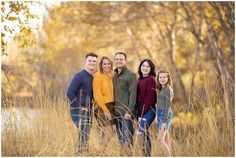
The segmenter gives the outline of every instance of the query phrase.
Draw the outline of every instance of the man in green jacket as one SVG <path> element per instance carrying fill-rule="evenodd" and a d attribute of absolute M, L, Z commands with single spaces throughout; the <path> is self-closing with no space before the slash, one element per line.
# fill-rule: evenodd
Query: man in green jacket
<path fill-rule="evenodd" d="M 135 109 L 136 101 L 137 90 L 136 75 L 132 72 L 126 67 L 126 54 L 123 52 L 117 52 L 115 55 L 115 63 L 116 67 L 114 76 L 113 85 L 114 83 L 115 104 L 115 111 L 114 113 L 116 117 L 116 129 L 118 138 L 124 149 L 130 149 L 131 145 L 133 145 L 133 134 L 134 132 L 132 120 Z"/>

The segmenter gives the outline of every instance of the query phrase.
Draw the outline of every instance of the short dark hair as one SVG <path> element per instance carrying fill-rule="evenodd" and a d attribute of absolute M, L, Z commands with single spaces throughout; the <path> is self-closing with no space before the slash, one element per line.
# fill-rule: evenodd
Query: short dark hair
<path fill-rule="evenodd" d="M 145 59 L 141 61 L 139 66 L 138 69 L 138 73 L 141 79 L 142 77 L 143 79 L 143 75 L 141 71 L 141 67 L 144 62 L 148 62 L 149 65 L 151 69 L 149 75 L 152 76 L 156 77 L 155 66 L 153 62 L 149 59 Z"/>
<path fill-rule="evenodd" d="M 98 55 L 92 52 L 90 52 L 87 54 L 86 55 L 85 59 L 87 59 L 87 57 L 92 56 L 92 57 L 96 57 L 97 59 Z"/>
<path fill-rule="evenodd" d="M 119 51 L 121 52 L 117 52 L 116 51 L 115 56 L 118 54 L 121 54 L 125 56 L 125 61 L 127 59 L 127 55 L 123 52 Z"/>

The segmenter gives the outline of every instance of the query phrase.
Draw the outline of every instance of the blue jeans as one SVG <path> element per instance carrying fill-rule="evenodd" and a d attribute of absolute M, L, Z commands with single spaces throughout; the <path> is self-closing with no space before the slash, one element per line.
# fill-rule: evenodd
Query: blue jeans
<path fill-rule="evenodd" d="M 155 110 L 151 109 L 149 109 L 144 115 L 143 117 L 138 119 L 138 136 L 142 136 L 140 135 L 144 134 L 144 140 L 143 155 L 146 156 L 151 156 L 151 140 L 149 132 L 149 128 L 152 123 L 154 120 L 156 115 Z"/>
<path fill-rule="evenodd" d="M 76 126 L 78 130 L 78 137 L 77 148 L 79 152 L 81 152 L 85 150 L 88 150 L 88 144 L 90 132 L 91 124 L 92 124 L 91 111 L 87 111 L 89 112 L 79 109 L 81 108 L 72 109 L 71 107 L 70 112 L 70 113 L 72 120 Z"/>
<path fill-rule="evenodd" d="M 115 121 L 117 136 L 121 144 L 124 145 L 128 146 L 130 148 L 133 143 L 133 135 L 134 133 L 133 124 L 131 120 L 124 119 L 122 116 L 116 116 Z"/>
<path fill-rule="evenodd" d="M 158 123 L 157 128 L 158 126 L 158 130 L 161 129 L 161 126 L 163 122 L 164 109 L 157 108 L 157 119 Z M 169 111 L 171 112 L 169 112 L 166 124 L 166 130 L 169 130 L 172 120 L 173 120 L 173 115 L 174 117 L 172 110 Z"/>

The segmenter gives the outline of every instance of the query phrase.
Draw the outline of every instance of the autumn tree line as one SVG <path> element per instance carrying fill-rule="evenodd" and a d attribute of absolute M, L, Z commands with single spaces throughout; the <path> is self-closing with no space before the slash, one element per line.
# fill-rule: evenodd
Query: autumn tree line
<path fill-rule="evenodd" d="M 8 25 L 4 25 L 1 35 L 2 49 L 2 106 L 8 106 L 7 98 L 16 97 L 31 97 L 34 93 L 35 87 L 43 86 L 50 81 L 52 87 L 56 88 L 57 92 L 51 90 L 51 95 L 55 95 L 59 93 L 65 95 L 66 89 L 73 74 L 82 69 L 84 64 L 84 57 L 86 53 L 90 51 L 113 58 L 115 52 L 120 50 L 126 52 L 128 56 L 128 66 L 135 72 L 137 72 L 139 62 L 145 58 L 150 58 L 155 62 L 157 69 L 164 68 L 172 74 L 175 96 L 174 101 L 175 109 L 180 110 L 200 110 L 210 104 L 209 97 L 217 101 L 216 103 L 228 108 L 234 106 L 234 67 L 235 57 L 234 53 L 235 33 L 235 2 L 135 2 L 61 2 L 49 7 L 45 3 L 35 2 L 10 2 L 1 2 L 2 18 L 2 22 L 9 21 L 18 23 L 19 32 L 9 41 L 7 41 L 6 35 L 12 32 L 12 26 Z M 47 11 L 43 18 L 43 23 L 42 27 L 35 30 L 26 24 L 32 19 L 38 18 L 39 16 L 30 12 L 30 7 L 35 5 L 40 6 L 44 6 Z M 214 85 L 208 91 L 206 87 L 210 85 Z M 22 21 L 21 11 L 26 20 Z"/>

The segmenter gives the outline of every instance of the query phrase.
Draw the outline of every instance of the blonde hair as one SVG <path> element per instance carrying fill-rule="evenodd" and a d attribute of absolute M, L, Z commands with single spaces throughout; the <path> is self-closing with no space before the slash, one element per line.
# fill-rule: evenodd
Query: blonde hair
<path fill-rule="evenodd" d="M 102 64 L 103 64 L 103 60 L 106 59 L 111 63 L 111 72 L 113 69 L 113 63 L 111 59 L 106 56 L 103 56 L 100 61 L 99 64 L 99 70 L 102 74 L 103 73 Z"/>

